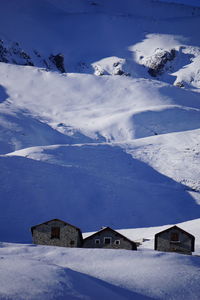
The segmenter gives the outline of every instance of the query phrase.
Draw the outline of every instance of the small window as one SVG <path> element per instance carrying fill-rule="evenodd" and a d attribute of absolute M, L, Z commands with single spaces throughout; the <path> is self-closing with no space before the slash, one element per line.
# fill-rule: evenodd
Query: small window
<path fill-rule="evenodd" d="M 72 240 L 70 242 L 70 246 L 74 246 L 75 242 L 76 241 Z"/>
<path fill-rule="evenodd" d="M 95 239 L 95 244 L 99 244 L 98 245 L 100 244 L 100 239 Z"/>
<path fill-rule="evenodd" d="M 51 230 L 51 239 L 60 239 L 60 227 L 52 227 Z"/>
<path fill-rule="evenodd" d="M 106 245 L 111 244 L 111 237 L 105 237 L 104 240 L 104 244 L 108 244 Z"/>
<path fill-rule="evenodd" d="M 175 242 L 179 241 L 179 234 L 176 232 L 172 232 L 171 235 L 171 241 Z"/>
<path fill-rule="evenodd" d="M 120 240 L 115 240 L 114 244 L 116 245 L 120 245 Z"/>

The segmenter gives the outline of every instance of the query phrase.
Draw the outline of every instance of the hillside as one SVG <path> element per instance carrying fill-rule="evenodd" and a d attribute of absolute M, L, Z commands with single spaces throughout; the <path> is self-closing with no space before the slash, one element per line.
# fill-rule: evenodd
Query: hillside
<path fill-rule="evenodd" d="M 54 218 L 61 218 L 80 227 L 85 231 L 95 230 L 104 225 L 123 228 L 158 226 L 186 221 L 198 218 L 200 211 L 200 186 L 199 182 L 200 144 L 200 102 L 199 98 L 200 78 L 200 43 L 197 29 L 200 22 L 200 8 L 148 0 L 123 1 L 105 0 L 91 2 L 86 0 L 60 1 L 49 0 L 7 1 L 2 0 L 0 16 L 0 62 L 0 151 L 1 155 L 0 192 L 1 203 L 0 224 L 0 240 L 10 242 L 29 242 L 31 238 L 29 229 L 32 225 Z"/>
<path fill-rule="evenodd" d="M 0 300 L 101 300 L 150 299 L 177 300 L 198 300 L 200 292 L 200 260 L 200 82 L 200 6 L 197 0 L 10 0 L 1 0 L 0 13 L 0 235 Z M 128 238 L 139 243 L 138 251 L 50 247 L 31 244 L 30 227 L 54 218 L 58 218 L 80 227 L 86 237 L 103 226 L 110 226 Z M 195 236 L 195 251 L 192 256 L 154 251 L 154 238 L 155 234 L 175 224 Z"/>

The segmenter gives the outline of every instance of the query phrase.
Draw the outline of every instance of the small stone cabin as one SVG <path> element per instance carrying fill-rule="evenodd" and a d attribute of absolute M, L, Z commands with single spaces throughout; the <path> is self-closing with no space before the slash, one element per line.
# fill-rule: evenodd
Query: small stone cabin
<path fill-rule="evenodd" d="M 137 250 L 137 246 L 136 243 L 130 240 L 121 234 L 114 230 L 109 227 L 105 227 L 99 231 L 89 236 L 83 240 L 83 248 L 99 248 L 118 249 Z"/>
<path fill-rule="evenodd" d="M 177 226 L 173 226 L 163 231 L 156 234 L 155 236 L 155 240 L 154 249 L 160 251 L 171 252 L 175 252 L 185 254 L 190 254 L 194 251 L 195 237 Z"/>
<path fill-rule="evenodd" d="M 55 246 L 68 247 L 81 247 L 82 245 L 83 237 L 82 239 L 82 234 L 80 229 L 70 224 L 58 219 L 54 219 L 32 227 L 31 226 L 32 238 L 34 244 L 47 245 Z"/>

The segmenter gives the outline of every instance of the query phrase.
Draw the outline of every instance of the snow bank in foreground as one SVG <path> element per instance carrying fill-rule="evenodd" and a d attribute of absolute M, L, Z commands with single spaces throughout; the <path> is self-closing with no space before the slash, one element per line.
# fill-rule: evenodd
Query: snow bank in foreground
<path fill-rule="evenodd" d="M 0 291 L 0 299 L 11 299 L 15 300 L 22 299 L 47 300 L 64 299 L 62 300 L 71 299 L 115 299 L 126 299 L 119 294 L 124 293 L 123 289 L 113 287 L 112 284 L 107 284 L 102 281 L 76 271 L 50 263 L 46 263 L 44 259 L 27 258 L 20 255 L 21 250 L 20 247 L 18 255 L 9 255 L 1 256 L 1 271 L 0 280 L 1 284 Z M 27 246 L 27 251 L 29 250 Z"/>
<path fill-rule="evenodd" d="M 200 289 L 200 272 L 199 274 L 200 261 L 199 257 L 195 257 L 176 254 L 170 254 L 148 250 L 138 251 L 91 249 L 68 249 L 59 247 L 37 246 L 10 244 L 2 244 L 0 250 L 1 267 L 0 278 L 0 299 L 7 299 L 17 300 L 26 299 L 55 299 L 53 300 L 76 299 L 98 300 L 105 299 L 142 299 L 165 299 L 174 300 L 191 299 L 195 300 L 199 299 Z"/>

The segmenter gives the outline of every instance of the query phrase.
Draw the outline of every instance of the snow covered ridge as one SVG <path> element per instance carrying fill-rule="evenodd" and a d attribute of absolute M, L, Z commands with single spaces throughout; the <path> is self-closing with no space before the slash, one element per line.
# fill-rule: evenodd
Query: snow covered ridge
<path fill-rule="evenodd" d="M 69 74 L 61 76 L 56 73 L 45 72 L 44 70 L 30 67 L 17 67 L 12 65 L 2 64 L 0 69 L 2 89 L 6 89 L 7 94 L 2 101 L 2 111 L 6 112 L 10 111 L 12 107 L 21 114 L 23 109 L 23 115 L 30 115 L 47 124 L 56 131 L 69 136 L 71 130 L 71 136 L 74 136 L 74 129 L 80 132 L 86 136 L 97 140 L 101 137 L 101 141 L 121 141 L 123 142 L 130 141 L 135 138 L 140 138 L 173 132 L 179 132 L 187 130 L 199 129 L 199 113 L 200 105 L 198 99 L 198 94 L 176 88 L 169 85 L 145 79 L 134 79 L 130 77 L 122 76 L 106 76 L 98 77 L 90 75 L 76 74 Z M 25 91 L 29 91 L 28 98 Z M 73 117 L 76 110 L 76 118 Z M 5 137 L 5 142 L 9 137 Z M 187 117 L 187 123 L 184 121 Z M 23 148 L 22 144 L 19 148 Z M 9 107 L 6 100 L 8 100 Z"/>
<path fill-rule="evenodd" d="M 179 87 L 196 88 L 200 88 L 200 48 L 185 45 L 177 42 L 171 44 L 171 47 L 166 46 L 167 42 L 174 37 L 171 36 L 159 35 L 147 35 L 145 40 L 141 43 L 129 48 L 134 54 L 136 62 L 146 68 L 146 72 L 140 71 L 142 76 L 146 78 L 150 77 L 154 77 L 158 80 L 171 83 Z M 68 69 L 68 62 L 66 62 L 63 53 L 51 54 L 45 56 L 40 54 L 37 50 L 31 50 L 31 53 L 26 53 L 20 46 L 18 42 L 14 42 L 10 43 L 0 40 L 0 62 L 16 64 L 16 65 L 35 66 L 43 68 L 47 71 L 57 71 L 62 73 L 66 73 Z M 141 76 L 137 72 L 133 62 L 130 58 L 120 58 L 115 56 L 113 57 L 108 57 L 92 63 L 82 61 L 77 63 L 75 68 L 76 72 L 93 74 L 97 76 L 110 75 L 119 75 L 136 77 Z M 187 62 L 188 63 L 186 72 L 183 68 Z"/>
<path fill-rule="evenodd" d="M 92 1 L 84 0 L 66 1 L 44 0 L 40 2 L 31 0 L 24 2 L 17 0 L 12 0 L 8 3 L 3 0 L 1 10 L 0 26 L 4 29 L 1 32 L 0 61 L 24 65 L 32 65 L 62 72 L 95 74 L 96 75 L 130 75 L 137 78 L 144 77 L 150 79 L 152 74 L 159 80 L 182 87 L 199 88 L 200 50 L 197 31 L 200 21 L 200 8 L 190 7 L 149 0 L 136 1 L 126 0 L 126 6 L 122 0 L 106 0 Z M 7 26 L 7 19 L 12 19 L 13 29 Z M 143 24 L 138 27 L 138 23 Z"/>

